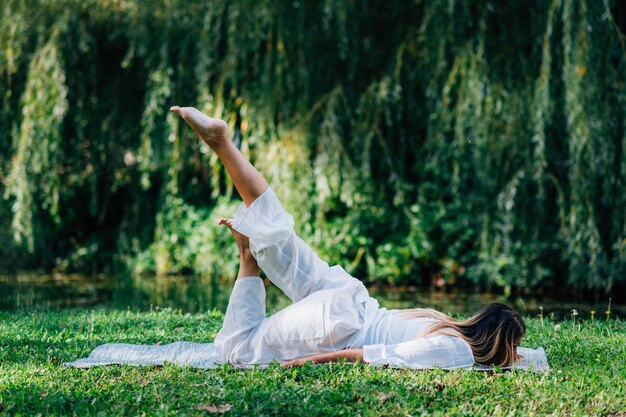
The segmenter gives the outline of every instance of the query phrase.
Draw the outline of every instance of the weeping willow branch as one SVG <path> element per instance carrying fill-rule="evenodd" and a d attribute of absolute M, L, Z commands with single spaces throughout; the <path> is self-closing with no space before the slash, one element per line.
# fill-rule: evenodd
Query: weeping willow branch
<path fill-rule="evenodd" d="M 32 251 L 34 246 L 33 218 L 43 212 L 48 213 L 55 222 L 60 221 L 59 215 L 60 181 L 58 170 L 59 164 L 62 159 L 59 144 L 62 139 L 60 128 L 68 106 L 64 72 L 57 44 L 59 32 L 58 26 L 52 32 L 49 38 L 34 55 L 28 70 L 28 80 L 21 101 L 23 117 L 17 138 L 16 152 L 11 165 L 5 197 L 12 199 L 13 219 L 12 223 L 15 241 L 23 243 Z"/>

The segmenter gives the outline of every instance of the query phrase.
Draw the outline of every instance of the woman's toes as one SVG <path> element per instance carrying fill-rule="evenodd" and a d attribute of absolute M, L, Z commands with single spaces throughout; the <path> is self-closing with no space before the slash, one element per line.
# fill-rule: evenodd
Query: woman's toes
<path fill-rule="evenodd" d="M 179 115 L 198 135 L 204 141 L 211 147 L 218 146 L 224 141 L 228 141 L 228 126 L 225 121 L 215 118 L 210 117 L 193 107 L 188 107 L 172 106 L 169 110 Z"/>
<path fill-rule="evenodd" d="M 220 218 L 218 221 L 218 225 L 225 225 L 230 228 L 232 228 L 232 224 L 233 220 L 228 218 Z"/>

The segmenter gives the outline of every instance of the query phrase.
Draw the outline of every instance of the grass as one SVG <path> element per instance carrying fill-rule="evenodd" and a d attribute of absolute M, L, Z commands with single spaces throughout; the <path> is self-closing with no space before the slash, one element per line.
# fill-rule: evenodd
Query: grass
<path fill-rule="evenodd" d="M 181 368 L 171 365 L 146 367 L 112 366 L 82 370 L 63 367 L 60 363 L 87 356 L 94 347 L 112 341 L 148 344 L 181 340 L 212 341 L 213 335 L 220 327 L 222 316 L 216 312 L 191 315 L 169 310 L 139 313 L 128 311 L 81 310 L 69 312 L 0 313 L 0 416 L 38 415 L 216 415 L 289 415 L 300 416 L 331 415 L 396 416 L 429 414 L 474 416 L 479 415 L 573 415 L 626 416 L 626 324 L 620 320 L 571 321 L 561 322 L 557 331 L 550 320 L 527 319 L 528 334 L 523 345 L 529 347 L 545 347 L 553 371 L 548 374 L 518 371 L 502 373 L 486 373 L 463 371 L 414 371 L 345 364 L 331 364 L 289 369 L 274 365 L 266 369 L 238 370 L 226 365 L 212 370 Z"/>

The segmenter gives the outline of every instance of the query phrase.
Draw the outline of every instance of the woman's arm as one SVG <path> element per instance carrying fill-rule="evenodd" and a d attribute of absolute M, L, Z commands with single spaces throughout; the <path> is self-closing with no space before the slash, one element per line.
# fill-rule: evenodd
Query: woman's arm
<path fill-rule="evenodd" d="M 470 346 L 462 339 L 454 336 L 444 335 L 430 335 L 430 336 L 411 340 L 392 345 L 377 344 L 373 345 L 364 345 L 363 350 L 363 357 L 365 362 L 371 365 L 383 365 L 414 369 L 430 369 L 436 367 L 446 369 L 469 368 L 474 365 L 473 353 Z"/>
<path fill-rule="evenodd" d="M 345 349 L 338 351 L 314 355 L 297 359 L 282 363 L 283 366 L 300 366 L 306 362 L 319 363 L 337 362 L 345 359 L 346 362 L 363 362 L 363 349 Z"/>

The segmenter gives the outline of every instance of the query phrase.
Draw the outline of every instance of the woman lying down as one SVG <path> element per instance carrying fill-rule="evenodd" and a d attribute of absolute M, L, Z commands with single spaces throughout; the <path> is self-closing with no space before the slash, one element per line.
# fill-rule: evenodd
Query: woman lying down
<path fill-rule="evenodd" d="M 222 360 L 235 364 L 264 364 L 276 360 L 293 367 L 308 362 L 319 363 L 342 361 L 409 367 L 414 369 L 440 367 L 445 369 L 470 367 L 475 364 L 505 366 L 517 360 L 517 347 L 525 334 L 525 326 L 519 314 L 505 304 L 489 304 L 467 320 L 459 321 L 431 309 L 388 310 L 380 307 L 360 281 L 351 276 L 340 266 L 330 266 L 294 233 L 292 217 L 285 211 L 264 178 L 228 138 L 227 124 L 222 120 L 211 118 L 192 107 L 174 107 L 170 110 L 181 116 L 222 161 L 243 201 L 233 219 L 221 218 L 220 223 L 230 229 L 239 247 L 240 267 L 225 316 L 224 323 L 215 340 L 215 346 Z M 261 269 L 294 303 L 270 317 L 265 317 L 265 287 L 259 275 Z"/>

